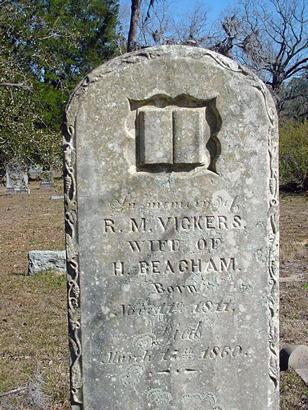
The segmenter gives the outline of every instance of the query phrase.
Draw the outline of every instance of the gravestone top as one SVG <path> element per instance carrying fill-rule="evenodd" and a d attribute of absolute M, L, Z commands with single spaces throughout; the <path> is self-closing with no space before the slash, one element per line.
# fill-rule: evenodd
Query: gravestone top
<path fill-rule="evenodd" d="M 67 110 L 67 130 L 64 141 L 65 164 L 66 251 L 67 255 L 71 392 L 72 408 L 91 410 L 100 408 L 126 410 L 165 409 L 278 410 L 278 204 L 277 119 L 273 101 L 265 86 L 256 76 L 229 59 L 208 50 L 184 46 L 162 46 L 139 51 L 116 58 L 90 73 L 73 94 Z"/>
<path fill-rule="evenodd" d="M 12 161 L 6 165 L 6 189 L 7 193 L 29 193 L 28 180 L 27 167 L 23 164 L 16 161 Z"/>

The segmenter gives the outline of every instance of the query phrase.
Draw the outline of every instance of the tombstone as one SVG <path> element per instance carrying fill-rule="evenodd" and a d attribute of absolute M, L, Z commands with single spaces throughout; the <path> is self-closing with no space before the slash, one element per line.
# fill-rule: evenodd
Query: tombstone
<path fill-rule="evenodd" d="M 45 170 L 41 172 L 40 177 L 41 181 L 40 185 L 43 187 L 48 188 L 53 187 L 54 183 L 53 172 L 52 170 Z"/>
<path fill-rule="evenodd" d="M 30 180 L 35 180 L 39 179 L 43 170 L 42 166 L 41 166 L 37 164 L 34 164 L 30 166 L 28 172 Z"/>
<path fill-rule="evenodd" d="M 27 167 L 21 163 L 15 162 L 17 161 L 12 161 L 6 165 L 6 193 L 29 193 L 28 180 Z"/>
<path fill-rule="evenodd" d="M 281 349 L 280 354 L 280 370 L 285 371 L 289 369 L 294 369 L 297 374 L 302 378 L 306 385 L 308 385 L 308 346 L 302 345 L 287 345 Z"/>
<path fill-rule="evenodd" d="M 64 196 L 64 195 L 53 195 L 48 199 L 53 200 L 62 200 L 63 202 Z"/>
<path fill-rule="evenodd" d="M 36 250 L 28 251 L 28 274 L 32 275 L 46 271 L 54 271 L 66 273 L 66 258 L 65 251 Z"/>
<path fill-rule="evenodd" d="M 184 46 L 164 46 L 142 50 L 116 58 L 90 73 L 75 91 L 67 111 L 67 130 L 64 143 L 65 163 L 66 248 L 67 252 L 71 395 L 72 409 L 103 409 L 110 410 L 163 409 L 278 410 L 278 237 L 278 198 L 277 119 L 272 98 L 263 83 L 253 74 L 229 59 L 209 50 Z"/>

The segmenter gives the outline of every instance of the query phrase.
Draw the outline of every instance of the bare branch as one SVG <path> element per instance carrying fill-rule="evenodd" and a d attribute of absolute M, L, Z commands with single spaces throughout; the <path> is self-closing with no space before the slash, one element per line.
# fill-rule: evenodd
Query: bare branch
<path fill-rule="evenodd" d="M 33 87 L 23 83 L 10 83 L 2 82 L 4 83 L 0 83 L 0 87 L 17 88 L 22 89 L 26 91 L 32 92 L 33 91 Z"/>
<path fill-rule="evenodd" d="M 302 65 L 305 64 L 307 61 L 308 63 L 308 58 L 305 58 L 299 61 L 295 64 L 288 70 L 287 69 L 286 74 L 287 78 L 302 70 L 307 69 L 308 66 Z"/>

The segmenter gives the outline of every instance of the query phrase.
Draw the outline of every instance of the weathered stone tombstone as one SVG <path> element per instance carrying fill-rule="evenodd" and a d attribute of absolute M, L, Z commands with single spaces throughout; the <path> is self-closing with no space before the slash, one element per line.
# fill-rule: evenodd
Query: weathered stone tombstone
<path fill-rule="evenodd" d="M 34 164 L 29 167 L 28 173 L 30 180 L 35 180 L 39 179 L 41 174 L 43 170 L 42 166 L 38 164 Z"/>
<path fill-rule="evenodd" d="M 41 172 L 40 177 L 41 181 L 40 185 L 45 188 L 49 188 L 53 186 L 54 184 L 53 171 L 51 170 L 45 170 Z"/>
<path fill-rule="evenodd" d="M 179 46 L 163 46 L 122 56 L 94 70 L 77 88 L 67 110 L 67 132 L 65 136 L 65 189 L 69 322 L 69 334 L 71 357 L 71 399 L 73 409 L 166 409 L 274 410 L 279 408 L 278 391 L 278 200 L 277 121 L 274 105 L 266 87 L 252 74 L 231 60 L 208 50 Z"/>
<path fill-rule="evenodd" d="M 6 165 L 6 193 L 29 193 L 28 179 L 27 168 L 26 166 L 16 161 L 12 161 Z"/>
<path fill-rule="evenodd" d="M 28 274 L 32 275 L 46 271 L 50 270 L 60 272 L 66 272 L 66 258 L 65 251 L 36 250 L 28 251 Z"/>

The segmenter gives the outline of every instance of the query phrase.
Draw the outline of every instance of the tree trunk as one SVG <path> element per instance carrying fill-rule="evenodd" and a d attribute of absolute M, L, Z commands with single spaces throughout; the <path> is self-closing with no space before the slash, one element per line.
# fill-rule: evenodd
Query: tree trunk
<path fill-rule="evenodd" d="M 285 78 L 284 79 L 283 75 L 281 71 L 274 71 L 272 75 L 272 79 L 270 83 L 270 85 L 272 89 L 272 95 L 274 99 L 278 113 L 280 113 L 283 107 L 283 102 L 281 98 L 282 85 Z"/>
<path fill-rule="evenodd" d="M 135 50 L 136 46 L 137 30 L 140 14 L 140 12 L 141 0 L 132 0 L 131 7 L 131 16 L 129 32 L 128 36 L 127 49 L 128 52 Z"/>

